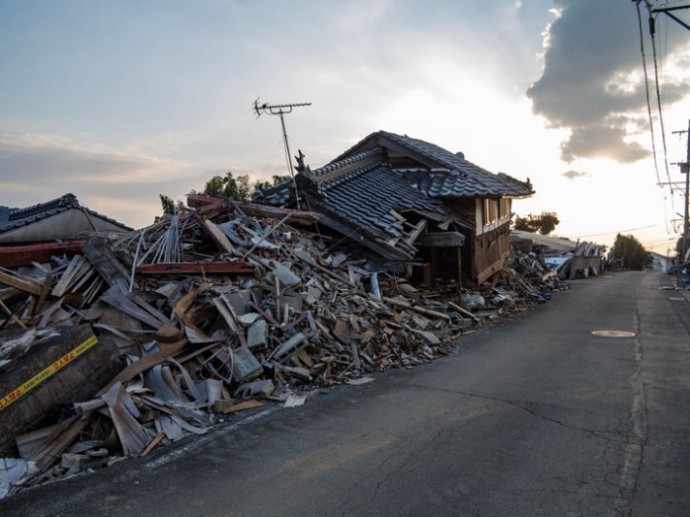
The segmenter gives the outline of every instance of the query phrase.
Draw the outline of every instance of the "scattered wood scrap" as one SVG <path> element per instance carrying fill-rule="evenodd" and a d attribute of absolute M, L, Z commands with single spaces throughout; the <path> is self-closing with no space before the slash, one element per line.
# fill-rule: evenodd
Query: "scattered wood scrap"
<path fill-rule="evenodd" d="M 217 421 L 274 401 L 293 408 L 303 404 L 310 389 L 345 383 L 357 385 L 372 381 L 374 372 L 417 366 L 449 353 L 460 336 L 507 308 L 541 301 L 558 285 L 539 271 L 524 257 L 493 276 L 479 291 L 458 293 L 456 284 L 415 289 L 365 254 L 342 248 L 314 227 L 320 217 L 307 212 L 198 198 L 199 209 L 179 214 L 123 236 L 98 235 L 42 262 L 0 271 L 0 449 L 19 460 L 4 464 L 22 472 L 34 472 L 26 462 L 39 466 L 33 482 L 80 469 L 105 465 L 104 456 L 142 456 L 190 434 L 203 434 Z M 420 235 L 425 228 L 421 223 L 411 230 Z"/>

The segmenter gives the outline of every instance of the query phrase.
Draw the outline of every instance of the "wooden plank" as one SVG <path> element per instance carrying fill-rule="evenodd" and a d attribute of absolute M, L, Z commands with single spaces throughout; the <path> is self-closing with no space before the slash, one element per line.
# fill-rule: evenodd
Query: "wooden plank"
<path fill-rule="evenodd" d="M 30 278 L 20 276 L 20 275 L 12 271 L 0 268 L 0 282 L 16 289 L 36 296 L 40 296 L 42 289 L 42 285 Z"/>
<path fill-rule="evenodd" d="M 414 306 L 405 301 L 393 298 L 386 297 L 382 297 L 383 301 L 390 304 L 395 305 L 426 316 L 448 320 L 451 319 L 449 315 L 429 309 L 417 306 Z"/>
<path fill-rule="evenodd" d="M 40 471 L 45 470 L 60 459 L 62 452 L 68 448 L 77 438 L 86 426 L 87 420 L 78 416 L 74 416 L 57 424 L 17 437 L 16 442 L 21 457 L 35 462 Z"/>
<path fill-rule="evenodd" d="M 293 251 L 293 255 L 301 261 L 304 262 L 320 271 L 330 277 L 353 287 L 357 287 L 355 284 L 350 282 L 349 279 L 337 274 L 330 270 L 318 264 L 305 252 L 301 250 Z"/>
<path fill-rule="evenodd" d="M 428 222 L 426 219 L 421 219 L 417 224 L 409 233 L 405 240 L 409 244 L 413 244 L 424 230 L 426 229 Z"/>
<path fill-rule="evenodd" d="M 41 293 L 38 298 L 34 298 L 34 302 L 30 312 L 33 317 L 39 314 L 45 305 L 49 295 L 52 282 L 53 278 L 51 273 L 47 273 L 42 288 Z"/>
<path fill-rule="evenodd" d="M 165 438 L 165 433 L 161 432 L 156 435 L 141 453 L 139 457 L 144 457 L 154 448 Z"/>
<path fill-rule="evenodd" d="M 124 293 L 129 292 L 129 272 L 112 253 L 104 241 L 97 239 L 91 239 L 82 244 L 82 250 L 87 258 L 109 285 L 115 287 Z"/>
<path fill-rule="evenodd" d="M 75 282 L 75 278 L 79 278 L 82 274 L 86 272 L 84 266 L 89 264 L 84 257 L 76 254 L 71 260 L 68 266 L 56 284 L 51 294 L 56 297 L 60 297 L 63 296 L 70 286 Z"/>
<path fill-rule="evenodd" d="M 263 218 L 276 218 L 283 217 L 289 214 L 292 221 L 301 224 L 313 224 L 318 223 L 322 216 L 315 212 L 284 208 L 267 205 L 262 205 L 249 202 L 244 202 L 229 200 L 229 203 L 236 206 L 245 214 L 252 216 Z"/>
<path fill-rule="evenodd" d="M 259 407 L 263 405 L 263 402 L 253 399 L 234 404 L 229 404 L 225 401 L 220 401 L 215 404 L 213 409 L 217 412 L 221 412 L 227 414 Z"/>
<path fill-rule="evenodd" d="M 493 263 L 482 271 L 478 273 L 477 278 L 478 284 L 482 284 L 487 280 L 493 275 L 504 268 L 505 261 L 502 257 Z"/>
<path fill-rule="evenodd" d="M 198 216 L 198 220 L 202 226 L 212 238 L 222 252 L 229 253 L 233 251 L 234 247 L 226 235 L 212 222 L 206 219 L 199 217 Z"/>
<path fill-rule="evenodd" d="M 177 262 L 175 263 L 163 263 L 143 265 L 136 268 L 136 273 L 146 275 L 185 274 L 251 274 L 253 271 L 253 266 L 246 262 Z"/>
<path fill-rule="evenodd" d="M 464 235 L 458 232 L 432 232 L 420 236 L 416 243 L 420 246 L 427 247 L 459 247 L 463 245 L 465 239 Z"/>

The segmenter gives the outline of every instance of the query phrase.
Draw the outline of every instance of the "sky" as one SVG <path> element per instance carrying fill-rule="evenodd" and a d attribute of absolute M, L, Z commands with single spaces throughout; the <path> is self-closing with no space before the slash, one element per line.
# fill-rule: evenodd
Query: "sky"
<path fill-rule="evenodd" d="M 686 133 L 690 117 L 690 32 L 663 14 L 656 16 L 655 48 L 649 34 L 646 8 L 642 2 L 642 41 L 635 2 L 628 0 L 231 0 L 127 0 L 95 2 L 91 0 L 3 0 L 0 9 L 0 206 L 25 207 L 73 192 L 84 205 L 136 228 L 151 224 L 161 210 L 159 193 L 183 200 L 190 190 L 202 190 L 207 180 L 228 171 L 260 181 L 288 173 L 279 117 L 253 113 L 254 100 L 271 104 L 312 103 L 284 116 L 291 152 L 302 150 L 311 169 L 320 167 L 372 132 L 385 130 L 429 141 L 465 157 L 483 168 L 531 181 L 537 194 L 513 204 L 517 215 L 555 212 L 560 220 L 555 235 L 611 245 L 617 233 L 634 236 L 648 249 L 664 254 L 673 249 L 682 229 L 685 177 L 675 164 L 686 160 Z M 690 5 L 690 1 L 652 1 L 653 7 Z M 689 9 L 674 13 L 687 21 Z M 657 75 L 661 111 L 657 107 Z"/>

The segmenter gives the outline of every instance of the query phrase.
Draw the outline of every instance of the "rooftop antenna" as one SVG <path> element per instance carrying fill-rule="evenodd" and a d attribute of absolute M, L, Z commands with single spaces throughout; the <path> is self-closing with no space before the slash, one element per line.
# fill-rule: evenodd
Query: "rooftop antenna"
<path fill-rule="evenodd" d="M 273 105 L 266 103 L 260 103 L 258 97 L 254 103 L 254 108 L 257 118 L 266 113 L 273 115 L 279 115 L 282 128 L 284 143 L 284 148 L 287 159 L 287 163 L 290 175 L 292 179 L 296 197 L 296 201 L 299 206 L 299 197 L 292 162 L 292 157 L 290 151 L 284 119 L 284 115 L 292 112 L 294 108 L 299 107 L 310 106 L 312 102 L 302 103 L 280 104 Z"/>

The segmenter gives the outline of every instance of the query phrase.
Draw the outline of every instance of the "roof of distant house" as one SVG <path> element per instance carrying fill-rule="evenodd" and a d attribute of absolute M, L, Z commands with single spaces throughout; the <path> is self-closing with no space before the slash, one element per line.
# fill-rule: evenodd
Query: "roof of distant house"
<path fill-rule="evenodd" d="M 339 156 L 334 162 L 340 161 L 352 155 L 373 147 L 379 147 L 387 150 L 393 168 L 405 174 L 405 178 L 412 183 L 415 187 L 433 197 L 524 197 L 534 193 L 531 183 L 527 181 L 520 181 L 504 173 L 492 173 L 466 160 L 462 153 L 453 153 L 434 144 L 407 136 L 383 131 L 379 131 L 368 136 Z M 395 163 L 395 155 L 408 157 L 415 161 L 416 165 L 409 166 Z"/>
<path fill-rule="evenodd" d="M 90 215 L 109 222 L 120 227 L 124 230 L 131 230 L 133 229 L 113 219 L 91 210 L 81 205 L 74 194 L 69 193 L 47 202 L 34 205 L 24 208 L 12 208 L 5 206 L 0 206 L 0 233 L 1 233 L 34 223 L 70 209 L 77 209 L 82 210 Z"/>

